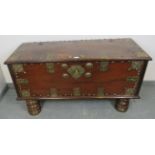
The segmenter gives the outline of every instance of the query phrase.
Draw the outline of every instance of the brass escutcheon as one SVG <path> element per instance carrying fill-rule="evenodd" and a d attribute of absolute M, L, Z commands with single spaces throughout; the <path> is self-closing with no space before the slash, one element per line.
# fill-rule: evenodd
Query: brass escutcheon
<path fill-rule="evenodd" d="M 75 79 L 78 79 L 79 78 L 84 74 L 85 70 L 81 65 L 73 65 L 67 70 L 70 75 Z"/>

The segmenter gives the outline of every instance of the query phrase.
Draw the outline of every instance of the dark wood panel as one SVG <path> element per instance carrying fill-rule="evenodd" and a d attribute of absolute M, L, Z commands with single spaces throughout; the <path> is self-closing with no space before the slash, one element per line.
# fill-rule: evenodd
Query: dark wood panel
<path fill-rule="evenodd" d="M 50 92 L 53 87 L 57 90 L 57 94 L 59 97 L 74 96 L 73 91 L 74 88 L 80 88 L 81 96 L 93 97 L 98 96 L 98 89 L 103 89 L 104 93 L 104 96 L 133 96 L 136 94 L 128 95 L 126 93 L 126 89 L 130 88 L 135 89 L 137 88 L 137 83 L 135 82 L 127 82 L 127 78 L 130 77 L 140 77 L 141 71 L 140 72 L 136 70 L 128 70 L 131 66 L 132 61 L 110 61 L 109 63 L 108 70 L 104 72 L 100 70 L 101 62 L 94 62 L 93 64 L 93 68 L 91 69 L 87 69 L 85 64 L 89 62 L 68 62 L 68 68 L 66 69 L 61 68 L 62 63 L 54 63 L 54 73 L 49 73 L 47 69 L 47 67 L 45 63 L 35 64 L 23 64 L 23 71 L 15 74 L 13 75 L 16 76 L 16 79 L 24 79 L 28 80 L 28 84 L 21 84 L 17 86 L 19 91 L 25 90 L 29 90 L 31 95 L 31 97 L 50 98 L 51 96 Z M 75 79 L 70 75 L 69 79 L 64 79 L 62 76 L 63 72 L 64 73 L 70 74 L 66 70 L 74 65 L 78 65 L 82 66 L 85 70 L 85 74 L 87 72 L 93 73 L 91 78 L 86 78 L 83 74 L 79 79 Z"/>

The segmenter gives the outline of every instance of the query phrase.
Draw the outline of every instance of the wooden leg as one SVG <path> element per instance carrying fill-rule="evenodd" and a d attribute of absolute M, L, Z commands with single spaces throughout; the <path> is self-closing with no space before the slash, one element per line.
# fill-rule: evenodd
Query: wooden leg
<path fill-rule="evenodd" d="M 129 104 L 129 99 L 118 99 L 117 104 L 116 102 L 115 108 L 120 112 L 126 112 L 128 110 Z"/>
<path fill-rule="evenodd" d="M 30 115 L 38 115 L 41 111 L 41 106 L 38 100 L 27 100 L 26 102 L 28 111 Z"/>

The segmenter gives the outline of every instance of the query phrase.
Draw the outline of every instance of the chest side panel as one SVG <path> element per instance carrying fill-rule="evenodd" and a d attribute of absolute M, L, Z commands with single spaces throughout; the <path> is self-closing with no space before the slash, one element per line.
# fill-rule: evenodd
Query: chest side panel
<path fill-rule="evenodd" d="M 130 97 L 135 96 L 138 88 L 138 84 L 141 79 L 141 75 L 142 75 L 145 63 L 144 61 L 105 61 L 91 62 L 75 62 L 57 63 L 23 64 L 15 64 L 11 65 L 12 74 L 15 80 L 14 81 L 16 84 L 18 93 L 20 98 L 71 98 L 84 97 L 88 98 L 92 97 L 96 98 L 121 97 Z"/>

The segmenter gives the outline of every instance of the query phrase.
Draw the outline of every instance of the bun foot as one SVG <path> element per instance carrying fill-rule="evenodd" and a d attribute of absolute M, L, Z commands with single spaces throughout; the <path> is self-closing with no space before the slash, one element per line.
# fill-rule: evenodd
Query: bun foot
<path fill-rule="evenodd" d="M 33 115 L 38 115 L 41 111 L 41 106 L 38 100 L 28 100 L 26 101 L 27 107 L 29 114 L 35 116 Z"/>
<path fill-rule="evenodd" d="M 117 111 L 122 112 L 126 112 L 128 110 L 129 104 L 129 99 L 119 99 L 116 104 L 115 107 Z"/>

